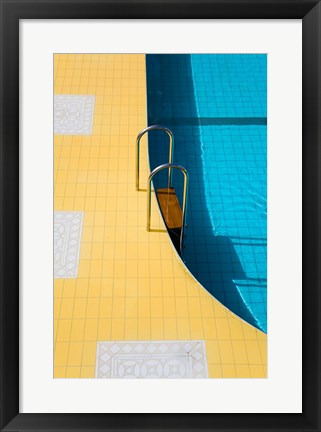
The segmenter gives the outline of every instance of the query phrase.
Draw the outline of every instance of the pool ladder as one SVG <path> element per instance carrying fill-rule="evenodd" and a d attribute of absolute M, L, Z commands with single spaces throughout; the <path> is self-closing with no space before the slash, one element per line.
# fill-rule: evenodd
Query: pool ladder
<path fill-rule="evenodd" d="M 157 167 L 149 174 L 147 182 L 147 231 L 151 231 L 151 183 L 154 176 L 161 171 L 168 168 L 168 177 L 167 188 L 161 188 L 156 190 L 156 195 L 166 227 L 176 248 L 182 257 L 183 250 L 184 234 L 186 219 L 187 198 L 188 186 L 188 172 L 184 167 L 173 163 L 174 139 L 172 131 L 163 126 L 157 125 L 152 125 L 142 130 L 138 135 L 136 141 L 136 190 L 139 191 L 140 147 L 140 141 L 143 136 L 152 130 L 159 130 L 165 132 L 169 137 L 169 163 L 164 164 Z M 183 196 L 183 204 L 181 209 L 175 190 L 172 186 L 172 169 L 177 169 L 182 172 L 184 177 Z"/>

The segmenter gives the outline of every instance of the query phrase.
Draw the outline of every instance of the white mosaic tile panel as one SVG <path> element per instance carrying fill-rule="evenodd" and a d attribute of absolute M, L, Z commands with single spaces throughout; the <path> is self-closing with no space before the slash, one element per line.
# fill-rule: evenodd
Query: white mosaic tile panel
<path fill-rule="evenodd" d="M 205 345 L 205 341 L 181 340 L 175 341 L 129 341 L 97 342 L 96 371 L 96 378 L 137 379 L 185 379 L 190 378 L 195 379 L 208 377 Z"/>
<path fill-rule="evenodd" d="M 94 108 L 95 104 L 95 96 L 91 95 L 54 95 L 54 134 L 61 135 L 91 135 L 92 133 Z"/>
<path fill-rule="evenodd" d="M 78 265 L 82 230 L 83 212 L 73 211 L 56 211 L 54 214 L 54 278 L 76 278 L 78 271 Z"/>

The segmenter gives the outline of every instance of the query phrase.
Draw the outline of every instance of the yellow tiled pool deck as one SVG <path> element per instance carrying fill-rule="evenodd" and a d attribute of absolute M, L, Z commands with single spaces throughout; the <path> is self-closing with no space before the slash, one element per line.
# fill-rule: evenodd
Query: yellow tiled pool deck
<path fill-rule="evenodd" d="M 147 124 L 145 55 L 127 54 L 56 54 L 54 58 L 54 94 L 75 95 L 96 95 L 92 135 L 54 135 L 54 211 L 84 211 L 84 216 L 77 278 L 54 279 L 54 378 L 95 378 L 96 348 L 98 341 L 205 340 L 209 378 L 232 377 L 267 377 L 267 338 L 265 334 L 238 318 L 212 297 L 191 275 L 179 259 L 165 230 L 154 196 L 152 203 L 152 232 L 146 232 L 146 191 L 135 191 L 135 148 L 136 136 Z M 141 144 L 141 187 L 145 187 L 148 171 L 146 136 Z"/>

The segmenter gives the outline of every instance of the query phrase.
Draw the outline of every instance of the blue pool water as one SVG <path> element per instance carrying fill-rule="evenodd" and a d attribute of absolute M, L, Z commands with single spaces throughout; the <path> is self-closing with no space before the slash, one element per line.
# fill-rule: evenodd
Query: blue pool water
<path fill-rule="evenodd" d="M 173 131 L 175 139 L 174 162 L 186 167 L 190 176 L 185 247 L 183 257 L 188 268 L 206 289 L 233 312 L 251 324 L 266 332 L 267 328 L 267 203 L 266 199 L 267 147 L 266 125 L 267 109 L 267 55 L 222 55 L 201 55 L 146 55 L 147 72 L 148 124 L 163 124 Z M 168 144 L 165 134 L 156 131 L 149 134 L 149 152 L 151 169 L 168 161 Z M 173 173 L 173 184 L 180 198 L 182 191 L 182 179 L 180 173 Z M 166 173 L 162 172 L 154 180 L 155 187 L 166 187 Z"/>

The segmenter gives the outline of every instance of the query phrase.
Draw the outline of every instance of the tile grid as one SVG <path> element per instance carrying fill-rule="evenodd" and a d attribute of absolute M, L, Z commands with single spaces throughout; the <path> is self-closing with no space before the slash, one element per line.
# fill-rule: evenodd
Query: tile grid
<path fill-rule="evenodd" d="M 80 354 L 80 371 L 84 366 L 84 357 L 88 348 L 87 342 L 88 332 L 90 335 L 90 329 L 91 331 L 93 322 L 90 317 L 93 316 L 89 313 L 91 308 L 88 306 L 94 306 L 90 301 L 89 293 L 90 279 L 88 282 L 88 286 L 86 294 L 86 299 L 84 328 L 84 341 L 82 344 Z M 91 243 L 90 252 L 89 251 L 90 259 L 90 266 L 89 271 L 91 274 L 91 266 L 93 262 L 94 255 L 93 254 L 93 249 L 94 243 Z M 97 183 L 93 182 L 89 183 L 87 181 L 86 188 L 86 197 L 93 184 L 97 187 Z M 98 335 L 98 326 L 96 326 L 96 330 L 94 327 L 92 334 L 93 339 L 97 339 Z M 93 150 L 97 147 L 90 147 L 89 152 L 90 150 L 90 157 Z M 93 232 L 92 236 L 91 240 L 93 240 Z M 96 336 L 94 337 L 95 332 Z"/>
<path fill-rule="evenodd" d="M 69 355 L 72 342 L 71 340 L 72 320 L 68 320 L 67 322 L 69 326 L 69 333 L 67 329 L 67 335 L 69 334 L 68 342 L 68 347 L 66 351 L 67 358 L 69 363 Z M 66 193 L 67 187 L 67 181 L 65 184 L 64 194 L 63 207 L 68 207 L 69 204 L 71 209 L 75 209 L 75 199 L 76 199 L 75 195 L 71 195 L 71 199 L 73 199 L 72 205 L 69 203 L 65 205 L 65 199 L 66 197 L 70 198 L 68 192 L 68 194 Z M 61 152 L 67 149 L 67 153 L 69 157 L 68 160 L 68 167 L 67 172 L 70 172 L 72 167 L 71 164 L 71 151 L 73 149 L 72 145 L 72 141 L 71 144 L 71 149 L 69 147 L 63 147 L 61 148 Z M 73 316 L 75 305 L 75 296 L 72 300 L 72 312 L 71 316 Z M 60 329 L 61 323 L 63 323 L 63 320 L 59 320 L 58 332 Z M 71 371 L 71 369 L 67 368 L 65 372 L 66 373 L 67 371 Z M 63 136 L 63 140 L 66 139 L 66 136 Z M 80 156 L 78 159 L 78 164 L 79 162 Z M 60 169 L 60 165 L 59 163 L 59 167 Z M 67 378 L 68 374 L 66 374 Z"/>
<path fill-rule="evenodd" d="M 258 286 L 254 295 L 253 280 L 246 281 L 246 276 L 254 278 L 266 273 L 266 257 L 263 252 L 266 245 L 260 245 L 255 237 L 266 238 L 266 231 L 259 225 L 264 223 L 258 212 L 249 211 L 250 205 L 245 208 L 244 203 L 251 203 L 251 208 L 257 205 L 258 196 L 264 209 L 264 190 L 266 163 L 266 147 L 265 126 L 251 125 L 211 125 L 199 126 L 195 119 L 203 115 L 218 119 L 223 115 L 234 116 L 252 115 L 254 111 L 245 100 L 260 99 L 260 106 L 255 111 L 255 115 L 266 117 L 266 70 L 257 66 L 265 63 L 264 56 L 249 56 L 157 55 L 147 55 L 149 111 L 149 123 L 164 122 L 175 132 L 175 160 L 188 168 L 190 176 L 187 218 L 190 224 L 186 231 L 186 264 L 202 284 L 220 301 L 224 302 L 233 311 L 261 328 L 266 329 L 266 284 L 264 279 L 256 282 Z M 152 168 L 164 162 L 165 151 L 161 137 L 154 135 L 150 143 Z M 251 234 L 250 245 L 238 245 L 237 236 L 242 232 Z M 248 112 L 240 111 L 237 105 L 240 100 L 250 108 Z M 182 189 L 179 179 L 174 179 L 179 196 Z M 251 316 L 241 296 L 246 297 L 246 303 L 254 313 L 255 317 Z M 244 177 L 251 176 L 251 186 L 244 184 Z M 219 110 L 214 100 L 225 103 Z M 255 198 L 245 190 L 253 190 L 255 184 Z M 260 76 L 253 72 L 253 68 L 261 69 Z M 234 82 L 241 83 L 238 88 L 230 87 Z M 216 236 L 215 240 L 205 233 L 213 232 Z M 258 90 L 252 85 L 258 81 L 260 85 Z M 191 75 L 192 64 L 197 66 Z M 225 237 L 225 244 L 219 241 Z M 237 63 L 243 59 L 241 67 Z M 197 105 L 199 98 L 203 103 Z M 205 171 L 206 180 L 202 179 Z M 243 296 L 237 295 L 240 290 Z"/>
<path fill-rule="evenodd" d="M 140 267 L 138 269 L 138 260 L 132 254 L 133 258 L 132 260 L 130 257 L 130 250 L 128 246 L 126 246 L 126 255 L 127 261 L 126 259 L 127 265 L 122 278 L 117 278 L 115 277 L 114 281 L 120 279 L 119 283 L 121 283 L 125 284 L 125 288 L 126 298 L 127 296 L 127 289 L 132 290 L 136 294 L 132 297 L 137 301 L 132 302 L 134 306 L 133 306 L 136 311 L 133 315 L 130 315 L 130 319 L 126 314 L 126 304 L 124 300 L 123 309 L 123 318 L 115 318 L 121 320 L 125 326 L 125 323 L 126 319 L 134 320 L 132 321 L 127 321 L 130 323 L 136 323 L 137 322 L 137 332 L 138 336 L 143 335 L 147 333 L 147 339 L 149 339 L 148 331 L 153 333 L 154 334 L 160 334 L 163 338 L 166 337 L 165 333 L 169 327 L 168 325 L 169 323 L 169 319 L 175 320 L 171 322 L 173 323 L 175 321 L 176 325 L 176 329 L 172 336 L 175 340 L 176 336 L 176 333 L 180 332 L 180 336 L 179 334 L 178 337 L 183 338 L 184 332 L 187 332 L 187 338 L 190 338 L 192 333 L 201 335 L 202 333 L 206 331 L 206 326 L 204 326 L 204 321 L 205 317 L 199 317 L 197 321 L 197 319 L 191 320 L 191 319 L 188 312 L 183 313 L 183 316 L 180 308 L 180 304 L 183 302 L 181 301 L 176 302 L 174 297 L 179 295 L 178 294 L 182 293 L 183 296 L 185 291 L 186 292 L 188 298 L 194 296 L 196 291 L 198 297 L 199 298 L 207 299 L 210 304 L 212 309 L 213 309 L 212 300 L 207 298 L 207 293 L 199 292 L 197 292 L 197 290 L 193 289 L 195 284 L 191 283 L 191 286 L 186 287 L 185 275 L 183 278 L 182 276 L 181 269 L 179 265 L 178 266 L 174 259 L 168 259 L 168 258 L 172 256 L 171 250 L 167 246 L 166 241 L 167 243 L 167 239 L 164 235 L 161 241 L 161 235 L 158 233 L 153 233 L 153 238 L 152 236 L 151 239 L 153 245 L 157 244 L 160 240 L 160 245 L 159 252 L 157 252 L 157 249 L 149 247 L 149 251 L 146 252 L 146 248 L 147 248 L 149 244 L 148 242 L 148 238 L 145 232 L 143 232 L 142 237 L 143 238 L 138 238 L 138 243 L 133 242 L 129 243 L 133 246 L 134 254 L 135 256 L 135 250 L 139 251 L 140 249 L 140 256 L 144 256 L 148 258 L 148 260 L 144 262 L 144 264 L 148 263 L 148 265 L 151 265 L 151 271 L 152 269 L 152 262 L 155 261 L 156 267 L 160 267 L 159 268 L 156 274 L 164 274 L 169 277 L 165 278 L 161 278 L 153 277 L 148 266 L 147 277 L 140 273 L 142 271 Z M 107 272 L 107 277 L 106 279 L 106 273 L 104 276 L 103 271 L 105 265 L 101 265 L 100 267 L 100 271 L 98 271 L 98 273 L 95 272 L 94 267 L 89 266 L 89 272 L 88 274 L 88 269 L 82 274 L 80 276 L 77 280 L 74 288 L 75 292 L 73 300 L 74 300 L 73 306 L 73 310 L 68 316 L 68 312 L 66 315 L 62 314 L 61 319 L 62 320 L 66 319 L 72 321 L 72 328 L 77 328 L 73 326 L 75 321 L 79 320 L 84 320 L 85 322 L 86 323 L 82 323 L 84 328 L 83 332 L 85 332 L 87 315 L 88 315 L 88 305 L 93 302 L 90 301 L 93 299 L 98 299 L 98 302 L 100 302 L 104 299 L 110 299 L 110 304 L 113 299 L 115 300 L 119 297 L 116 297 L 118 294 L 116 290 L 116 285 L 112 288 L 112 292 L 108 291 L 106 283 L 105 284 L 106 280 L 109 276 L 109 281 L 111 282 L 112 281 L 112 277 L 110 273 L 108 274 Z M 94 360 L 92 355 L 86 355 L 87 358 L 83 357 L 85 352 L 89 353 L 89 347 L 95 345 L 96 341 L 95 338 L 100 337 L 100 327 L 98 323 L 98 333 L 94 333 L 97 335 L 93 336 L 88 333 L 87 332 L 87 336 L 83 337 L 83 340 L 81 335 L 78 337 L 82 340 L 79 341 L 73 340 L 76 336 L 70 335 L 70 340 L 74 343 L 78 342 L 78 349 L 80 344 L 82 344 L 82 353 L 81 355 L 78 351 L 78 358 L 82 359 L 81 360 L 81 363 L 77 363 L 77 357 L 76 353 L 77 349 L 77 345 L 72 345 L 71 347 L 71 351 L 75 351 L 75 356 L 73 353 L 69 353 L 67 359 L 69 356 L 68 362 L 64 364 L 66 365 L 64 366 L 57 366 L 57 368 L 61 367 L 64 368 L 68 368 L 65 373 L 68 373 L 70 375 L 77 375 L 78 371 L 78 368 L 82 367 L 80 372 L 82 376 L 91 376 L 94 366 Z M 124 194 L 127 193 L 129 194 L 127 199 L 127 203 L 128 207 L 131 201 L 141 202 L 142 206 L 141 206 L 143 210 L 140 211 L 141 217 L 143 219 L 143 223 L 139 224 L 143 227 L 145 226 L 145 206 L 146 202 L 145 201 L 146 197 L 144 193 L 138 193 L 143 195 L 140 196 L 142 197 L 137 197 L 137 194 L 133 191 L 131 191 L 129 187 L 123 187 L 119 180 L 118 176 L 115 177 L 115 183 L 111 183 L 116 185 L 116 190 L 114 186 L 111 188 L 115 190 L 115 192 L 111 195 L 114 195 L 118 193 L 122 193 L 122 189 L 124 192 Z M 92 210 L 89 213 L 94 212 L 95 217 L 89 225 L 90 220 L 86 216 L 87 213 L 88 214 L 85 208 L 85 218 L 84 227 L 87 228 L 91 227 L 91 233 L 87 232 L 87 237 L 89 233 L 89 237 L 86 238 L 90 240 L 89 242 L 87 241 L 88 244 L 91 244 L 91 240 L 93 239 L 94 231 L 94 227 L 96 226 L 96 222 L 98 222 L 97 218 L 96 220 L 96 216 L 100 212 L 95 211 L 95 204 L 91 208 L 89 204 L 89 208 Z M 174 305 L 174 311 L 175 309 L 174 318 L 168 318 L 164 316 L 164 306 L 168 299 L 173 299 L 172 305 Z M 139 315 L 139 303 L 140 298 L 148 301 L 144 303 L 147 303 L 149 308 L 149 313 L 147 314 L 148 318 L 144 318 Z M 95 279 L 99 280 L 101 275 L 102 276 L 100 284 L 100 294 L 98 289 L 99 297 L 97 293 L 96 292 L 97 297 L 92 297 L 93 293 L 89 291 L 89 284 L 91 284 L 94 279 Z M 105 316 L 106 316 L 110 317 L 104 319 L 109 320 L 112 324 L 114 318 L 113 309 L 110 310 L 110 313 L 107 309 L 110 307 L 101 306 L 98 312 L 97 313 L 98 320 L 103 309 L 105 310 Z M 72 285 L 72 281 L 64 281 L 63 288 L 63 293 L 60 293 L 60 299 L 61 303 L 65 302 L 67 299 L 65 295 L 68 289 L 69 290 Z M 85 173 L 83 180 L 85 184 L 88 179 L 92 181 L 94 179 L 96 183 L 96 192 L 99 184 L 99 175 L 93 177 L 89 170 L 87 171 L 82 169 Z M 100 153 L 104 147 L 101 142 L 105 139 L 104 135 L 100 137 L 94 135 L 92 139 L 93 141 L 91 144 L 92 148 L 93 148 L 98 144 L 96 143 L 100 144 L 99 149 Z M 129 229 L 127 231 L 126 237 L 124 237 L 124 245 L 127 241 L 127 245 L 129 240 L 129 239 L 133 239 L 137 238 L 137 232 L 138 226 L 136 221 L 136 229 L 135 231 L 136 233 L 133 237 L 134 231 Z M 134 275 L 137 275 L 131 278 L 135 280 L 134 285 L 134 289 L 131 284 L 132 280 L 130 282 L 128 277 L 126 280 L 126 275 L 130 274 L 130 263 L 133 262 L 134 264 Z M 97 250 L 96 248 L 93 252 L 92 248 L 94 244 L 99 243 L 104 243 L 103 252 L 106 244 L 105 240 L 104 241 L 105 242 L 92 242 L 91 251 L 90 249 L 89 262 L 93 257 L 95 261 L 96 256 Z M 103 222 L 97 225 L 102 225 L 104 226 L 104 230 L 102 235 L 103 239 L 105 239 L 105 238 L 106 233 L 110 234 L 111 232 L 110 230 L 108 233 L 108 227 L 107 223 Z M 166 262 L 163 267 L 163 265 L 159 266 L 157 266 L 158 259 L 157 258 L 159 255 L 164 258 L 164 257 L 167 258 Z M 79 313 L 79 305 L 80 307 L 78 300 L 83 300 L 81 299 L 85 298 L 84 304 L 85 308 L 84 312 L 80 313 L 81 311 Z M 133 180 L 134 178 L 134 173 L 133 169 L 129 163 L 133 161 L 132 160 L 128 160 L 128 165 L 126 166 L 131 168 L 131 169 L 128 174 L 128 176 L 132 177 Z M 140 126 L 138 124 L 137 128 L 135 125 L 135 134 L 133 130 L 130 140 L 131 139 L 134 143 L 135 135 Z M 156 226 L 157 222 L 155 219 L 158 215 L 156 210 L 155 212 L 155 204 L 153 201 L 154 207 L 154 211 L 152 216 L 155 224 Z M 158 304 L 162 304 L 163 308 L 162 306 L 161 310 L 152 318 L 152 311 L 156 310 L 157 312 L 158 310 Z M 147 324 L 148 328 L 146 333 L 145 332 L 145 325 L 144 328 L 144 332 L 140 334 L 139 328 L 141 328 L 143 324 Z M 72 137 L 72 140 L 64 140 L 64 146 L 67 146 L 71 144 L 69 143 L 74 143 L 74 137 Z M 176 275 L 179 274 L 180 276 L 178 280 L 178 283 L 176 283 L 176 279 L 174 277 L 175 283 L 173 283 L 173 279 L 171 279 L 170 275 Z M 60 376 L 60 374 L 65 377 L 63 368 L 62 370 L 57 369 L 57 376 Z M 156 287 L 156 293 L 155 292 L 150 290 L 151 286 L 150 285 L 154 280 L 157 284 L 153 284 L 152 288 Z M 120 200 L 120 201 L 116 203 L 116 209 L 114 213 L 116 214 L 120 208 L 119 206 L 118 208 L 119 202 L 123 201 L 125 200 Z M 192 301 L 191 311 L 190 308 L 189 303 L 185 301 L 185 305 L 186 303 L 188 308 L 189 309 L 191 314 L 193 307 L 193 303 Z M 79 296 L 80 293 L 81 295 L 81 290 L 84 290 L 85 285 L 87 287 L 84 292 L 85 296 L 86 297 Z M 128 214 L 127 221 L 131 218 L 131 214 L 135 212 L 129 210 Z M 71 204 L 70 203 L 70 201 L 63 201 L 63 206 Z M 144 286 L 145 292 L 141 290 L 141 281 L 144 285 L 145 283 L 145 289 Z M 105 220 L 109 218 L 107 218 L 107 213 L 103 211 L 103 216 Z M 161 325 L 159 330 L 157 327 L 153 326 L 153 324 L 157 324 L 157 323 Z M 200 319 L 201 321 L 203 320 L 201 329 L 197 327 L 199 327 Z M 80 161 L 80 153 L 81 149 L 79 148 L 78 160 Z M 85 191 L 90 190 L 90 188 L 88 189 L 89 182 L 87 182 L 88 183 Z M 78 168 L 84 168 L 77 166 L 78 170 L 78 175 L 81 170 Z M 214 351 L 213 350 L 214 344 L 213 345 L 212 343 L 213 347 L 210 346 L 210 350 Z M 83 262 L 87 260 L 82 259 L 82 263 L 80 264 L 84 264 L 85 263 Z M 188 329 L 184 328 L 184 324 L 188 326 Z M 57 294 L 59 294 L 59 283 L 58 286 L 57 284 L 58 288 Z M 76 199 L 75 197 L 73 204 L 74 205 L 75 205 Z M 172 295 L 166 297 L 165 294 L 170 294 Z M 148 319 L 149 323 L 149 324 L 144 321 Z M 84 144 L 89 141 L 85 140 L 84 139 Z M 117 163 L 116 161 L 117 167 L 119 162 L 119 157 Z M 99 137 L 99 142 L 95 139 Z M 139 235 L 141 231 L 141 228 L 139 228 Z M 116 249 L 114 245 L 115 248 L 113 252 L 115 253 Z M 135 288 L 138 284 L 139 288 Z M 143 296 L 139 295 L 141 294 L 146 294 Z M 112 339 L 119 339 L 117 338 L 113 338 L 111 335 Z M 220 361 L 216 364 L 220 365 Z M 216 376 L 220 376 L 219 372 Z M 106 178 L 106 175 L 101 176 Z M 108 205 L 107 204 L 106 210 L 108 209 Z M 84 206 L 86 204 L 85 200 L 84 202 Z M 169 287 L 172 285 L 173 289 Z M 177 316 L 177 314 L 181 314 L 182 315 Z M 106 328 L 106 333 L 108 333 L 107 329 Z M 70 369 L 70 371 L 69 368 L 73 368 L 76 368 L 74 369 Z M 102 171 L 98 171 L 99 174 Z M 83 243 L 82 246 L 83 247 L 85 243 Z M 117 260 L 111 260 L 114 262 Z M 103 294 L 107 296 L 103 297 Z M 156 320 L 152 322 L 152 319 Z M 62 364 L 62 363 L 58 361 L 58 363 Z M 58 138 L 55 138 L 55 142 L 56 140 Z M 82 318 L 77 318 L 79 316 Z M 137 320 L 136 319 L 136 314 L 137 316 Z M 123 336 L 126 337 L 126 334 Z M 75 360 L 75 363 L 72 362 Z M 74 92 L 74 88 L 72 91 Z M 117 131 L 115 131 L 116 135 Z M 109 185 L 110 183 L 108 183 L 108 187 Z M 98 204 L 99 206 L 99 202 L 98 200 Z M 101 255 L 99 255 L 100 259 Z M 80 258 L 84 258 L 83 256 Z M 114 282 L 117 284 L 118 282 Z M 156 298 L 157 300 L 153 300 Z M 166 301 L 163 299 L 167 299 Z M 198 309 L 200 308 L 198 305 Z M 67 316 L 67 318 L 63 317 Z M 139 320 L 141 320 L 140 324 Z M 211 342 L 215 342 L 214 340 Z M 209 341 L 207 341 L 208 345 Z M 89 200 L 88 203 L 90 204 Z M 108 246 L 107 249 L 105 250 L 108 250 Z M 163 273 L 166 272 L 167 270 L 167 273 Z M 214 364 L 215 366 L 215 363 L 211 363 Z M 110 221 L 107 222 L 110 223 Z M 155 256 L 155 258 L 152 257 Z M 196 314 L 200 312 L 195 313 Z M 134 318 L 131 317 L 134 316 Z M 211 319 L 214 320 L 214 318 Z M 97 112 L 95 115 L 96 116 Z M 119 147 L 120 148 L 123 146 Z M 105 151 L 104 149 L 103 152 Z M 97 202 L 96 200 L 95 203 Z M 104 288 L 104 293 L 103 291 Z M 193 294 L 192 296 L 190 295 Z M 185 309 L 186 311 L 186 306 Z M 193 317 L 196 318 L 198 317 Z M 101 338 L 104 339 L 106 338 Z M 61 342 L 64 343 L 66 342 Z"/>

